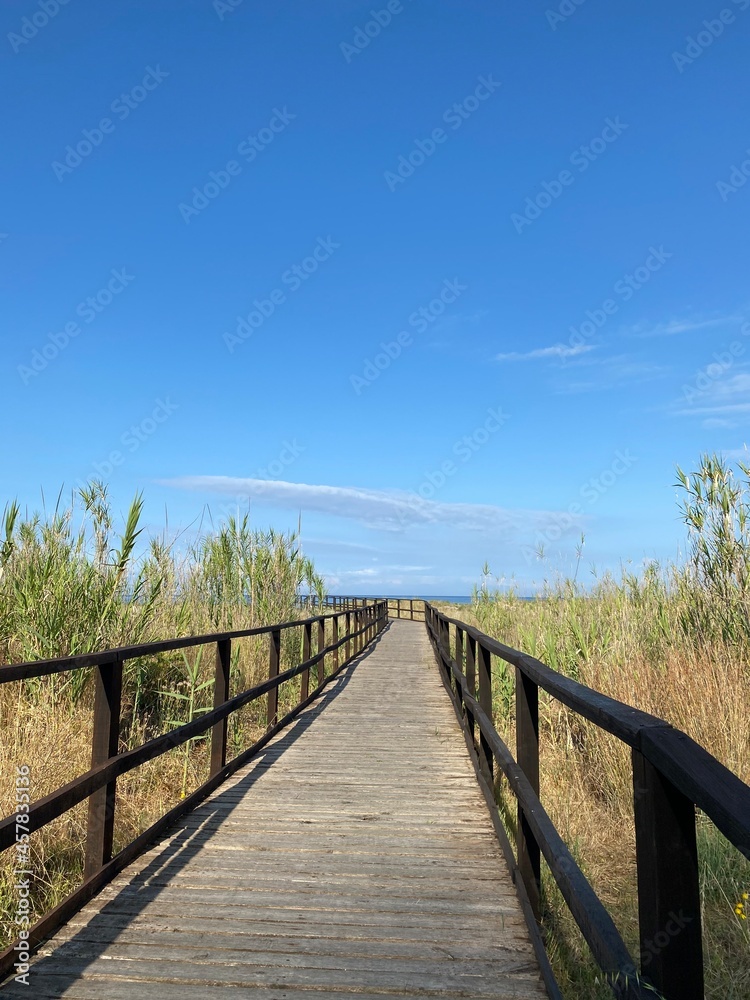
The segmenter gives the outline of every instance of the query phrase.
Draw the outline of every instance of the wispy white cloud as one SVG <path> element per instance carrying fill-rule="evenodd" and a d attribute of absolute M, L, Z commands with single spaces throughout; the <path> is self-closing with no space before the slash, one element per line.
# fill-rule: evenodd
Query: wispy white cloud
<path fill-rule="evenodd" d="M 441 333 L 478 324 L 489 314 L 487 310 L 478 310 L 472 313 L 459 313 L 447 315 L 438 320 L 434 325 L 433 330 Z"/>
<path fill-rule="evenodd" d="M 567 394 L 593 392 L 617 388 L 624 385 L 645 383 L 662 377 L 669 373 L 668 368 L 650 361 L 642 361 L 624 354 L 606 358 L 584 359 L 571 363 L 570 369 L 587 371 L 588 377 L 569 380 L 558 383 L 557 392 Z"/>
<path fill-rule="evenodd" d="M 313 549 L 317 552 L 324 552 L 329 555 L 342 554 L 346 555 L 363 554 L 376 554 L 379 550 L 376 546 L 332 538 L 320 538 L 305 535 L 305 547 L 308 549 Z"/>
<path fill-rule="evenodd" d="M 382 579 L 393 578 L 394 574 L 397 576 L 429 573 L 432 567 L 415 565 L 376 565 L 349 570 L 338 571 L 337 575 L 338 579 L 367 582 L 376 579 Z"/>
<path fill-rule="evenodd" d="M 736 421 L 723 418 L 711 417 L 703 420 L 701 425 L 703 429 L 711 430 L 732 429 L 736 427 Z"/>
<path fill-rule="evenodd" d="M 695 403 L 689 405 L 682 399 L 673 404 L 673 414 L 680 417 L 704 417 L 710 420 L 729 420 L 750 413 L 750 372 L 738 372 L 737 374 L 717 380 L 702 392 L 696 395 Z"/>
<path fill-rule="evenodd" d="M 512 352 L 495 355 L 495 360 L 499 362 L 517 362 L 539 360 L 565 360 L 583 355 L 595 349 L 595 345 L 582 344 L 573 346 L 564 344 L 560 344 L 547 347 L 539 348 L 526 352 Z"/>
<path fill-rule="evenodd" d="M 669 337 L 691 332 L 702 329 L 719 326 L 735 325 L 742 322 L 742 317 L 734 316 L 724 316 L 706 319 L 702 318 L 690 318 L 674 319 L 656 324 L 644 322 L 637 323 L 625 330 L 619 331 L 623 334 L 641 338 Z"/>
<path fill-rule="evenodd" d="M 417 567 L 395 565 L 391 566 L 357 568 L 350 570 L 338 570 L 325 574 L 326 582 L 329 588 L 350 592 L 411 593 L 414 597 L 418 594 L 435 593 L 450 594 L 458 586 L 459 591 L 469 592 L 476 580 L 472 577 L 448 577 L 428 572 L 430 567 Z"/>
<path fill-rule="evenodd" d="M 380 490 L 250 479 L 222 476 L 187 476 L 161 481 L 162 485 L 219 495 L 244 495 L 264 503 L 284 509 L 319 513 L 354 520 L 370 528 L 398 532 L 412 527 L 445 525 L 455 530 L 486 532 L 516 542 L 519 535 L 546 527 L 557 512 L 518 509 L 482 504 L 460 503 L 445 503 L 421 498 L 418 494 L 395 490 Z"/>

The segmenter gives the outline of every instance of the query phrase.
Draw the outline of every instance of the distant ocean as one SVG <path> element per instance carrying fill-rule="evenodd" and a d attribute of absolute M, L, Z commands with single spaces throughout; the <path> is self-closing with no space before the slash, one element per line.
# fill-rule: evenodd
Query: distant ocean
<path fill-rule="evenodd" d="M 471 596 L 458 596 L 412 595 L 389 595 L 388 600 L 408 600 L 412 598 L 415 600 L 425 600 L 429 602 L 445 602 L 455 604 L 471 604 L 472 600 Z M 378 594 L 361 594 L 350 596 L 361 598 L 366 598 L 383 597 L 386 595 Z"/>
<path fill-rule="evenodd" d="M 425 596 L 423 599 L 431 603 L 438 602 L 445 602 L 455 604 L 469 604 L 472 602 L 472 598 L 467 596 Z"/>
<path fill-rule="evenodd" d="M 419 595 L 389 595 L 387 599 L 392 600 L 399 599 L 403 601 L 412 598 L 415 600 L 425 600 L 431 603 L 438 602 L 442 602 L 460 605 L 468 605 L 472 603 L 472 598 L 468 596 Z M 382 598 L 386 595 L 378 594 L 357 594 L 348 596 L 371 599 L 376 598 Z M 517 595 L 517 599 L 523 601 L 531 601 L 536 600 L 534 596 Z M 489 596 L 495 596 L 494 590 Z"/>

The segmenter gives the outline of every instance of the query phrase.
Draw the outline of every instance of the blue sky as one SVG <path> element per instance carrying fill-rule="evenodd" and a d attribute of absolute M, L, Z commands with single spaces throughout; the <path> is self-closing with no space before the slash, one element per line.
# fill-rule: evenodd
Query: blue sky
<path fill-rule="evenodd" d="M 704 449 L 740 454 L 750 420 L 750 300 L 747 289 L 750 141 L 745 99 L 750 0 L 693 0 L 666 7 L 629 0 L 500 4 L 470 0 L 173 1 L 5 0 L 0 16 L 5 127 L 0 225 L 3 354 L 3 496 L 37 508 L 40 499 L 98 473 L 108 481 L 118 511 L 143 489 L 150 527 L 192 531 L 206 506 L 216 521 L 230 509 L 248 509 L 257 526 L 293 527 L 301 513 L 305 548 L 338 592 L 468 593 L 486 559 L 495 575 L 526 590 L 549 574 L 571 571 L 582 530 L 587 571 L 677 557 L 683 537 L 673 484 L 675 463 L 691 468 Z"/>

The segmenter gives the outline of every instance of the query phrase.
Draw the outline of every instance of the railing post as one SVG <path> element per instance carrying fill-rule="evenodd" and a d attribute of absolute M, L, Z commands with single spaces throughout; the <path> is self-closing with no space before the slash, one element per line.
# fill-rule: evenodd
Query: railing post
<path fill-rule="evenodd" d="M 325 647 L 325 619 L 319 617 L 317 624 L 317 652 L 321 652 Z M 323 683 L 325 676 L 325 657 L 322 657 L 317 664 L 317 675 L 318 687 Z"/>
<path fill-rule="evenodd" d="M 484 646 L 481 641 L 477 641 L 477 666 L 479 678 L 479 704 L 492 723 L 493 721 L 491 654 Z M 492 784 L 494 772 L 494 760 L 490 746 L 480 729 L 480 751 L 479 755 L 480 763 L 486 779 Z"/>
<path fill-rule="evenodd" d="M 123 661 L 117 658 L 97 667 L 96 677 L 91 766 L 96 767 L 118 754 L 119 746 Z M 111 859 L 113 846 L 116 791 L 116 780 L 90 794 L 89 798 L 86 847 L 84 865 L 84 878 L 90 877 Z"/>
<path fill-rule="evenodd" d="M 520 669 L 516 667 L 516 759 L 537 796 L 540 790 L 539 767 L 539 712 L 538 707 L 539 695 L 538 686 L 525 675 Z M 541 862 L 540 849 L 528 823 L 523 810 L 519 803 L 518 810 L 517 841 L 518 866 L 536 919 L 540 920 Z"/>
<path fill-rule="evenodd" d="M 440 620 L 440 627 L 441 645 L 446 657 L 450 660 L 450 635 L 448 622 L 442 618 Z M 441 665 L 445 671 L 449 686 L 452 688 L 452 676 L 450 668 L 441 660 Z"/>
<path fill-rule="evenodd" d="M 456 624 L 455 629 L 455 661 L 462 675 L 464 671 L 464 643 L 465 635 L 464 630 Z M 456 686 L 456 692 L 458 700 L 459 710 L 461 710 L 463 703 L 463 694 L 461 685 L 457 681 Z"/>
<path fill-rule="evenodd" d="M 704 1000 L 704 985 L 699 877 L 694 804 L 677 789 L 638 750 L 632 749 L 641 957 L 641 974 L 665 1000 Z"/>
<path fill-rule="evenodd" d="M 476 699 L 476 653 L 477 643 L 475 638 L 468 635 L 466 645 L 466 668 L 465 673 L 468 690 L 471 695 Z M 467 705 L 467 714 L 469 729 L 473 743 L 476 744 L 475 733 L 475 722 L 472 710 Z"/>
<path fill-rule="evenodd" d="M 269 669 L 268 674 L 269 680 L 278 677 L 280 660 L 280 630 L 276 629 L 269 634 Z M 278 686 L 275 686 L 268 691 L 267 718 L 267 725 L 269 729 L 278 722 L 278 694 L 279 690 Z"/>
<path fill-rule="evenodd" d="M 229 698 L 230 686 L 231 638 L 217 641 L 216 648 L 213 707 L 218 708 Z M 216 775 L 226 764 L 228 717 L 213 725 L 211 736 L 210 769 L 210 776 Z"/>
<path fill-rule="evenodd" d="M 306 622 L 303 627 L 302 652 L 302 662 L 306 662 L 311 657 L 312 637 L 312 622 Z M 300 701 L 306 700 L 309 694 L 309 683 L 310 673 L 309 668 L 302 672 L 301 676 L 300 693 Z"/>
<path fill-rule="evenodd" d="M 345 616 L 346 628 L 346 632 L 345 657 L 348 662 L 351 657 L 351 630 L 352 632 L 351 623 L 351 612 L 347 611 Z"/>
<path fill-rule="evenodd" d="M 337 644 L 339 637 L 339 618 L 337 614 L 332 620 L 332 640 L 333 644 Z M 333 653 L 333 669 L 334 671 L 338 669 L 340 660 L 339 650 L 337 647 Z"/>
<path fill-rule="evenodd" d="M 413 622 L 414 618 L 414 614 L 413 599 L 410 599 L 409 603 L 410 607 L 410 618 Z"/>

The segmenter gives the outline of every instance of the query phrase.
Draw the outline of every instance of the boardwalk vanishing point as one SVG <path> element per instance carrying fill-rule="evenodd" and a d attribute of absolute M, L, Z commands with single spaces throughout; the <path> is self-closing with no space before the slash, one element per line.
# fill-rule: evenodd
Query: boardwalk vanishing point
<path fill-rule="evenodd" d="M 105 889 L 43 947 L 29 974 L 30 986 L 6 985 L 5 996 L 89 1000 L 243 998 L 305 1000 L 399 997 L 514 999 L 546 997 L 522 911 L 423 625 L 396 621 L 263 751 Z"/>

